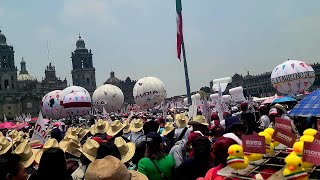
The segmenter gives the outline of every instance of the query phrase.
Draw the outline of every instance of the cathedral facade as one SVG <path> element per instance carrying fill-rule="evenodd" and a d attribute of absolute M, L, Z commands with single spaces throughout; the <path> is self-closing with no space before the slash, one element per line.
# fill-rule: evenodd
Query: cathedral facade
<path fill-rule="evenodd" d="M 9 119 L 11 119 L 21 115 L 22 113 L 26 114 L 30 114 L 33 116 L 37 116 L 40 110 L 40 103 L 44 95 L 49 92 L 55 90 L 60 89 L 64 89 L 67 85 L 67 79 L 62 80 L 56 77 L 55 68 L 51 63 L 46 67 L 45 72 L 45 77 L 40 81 L 32 77 L 27 70 L 27 64 L 23 57 L 20 63 L 20 71 L 18 74 L 18 69 L 15 65 L 14 50 L 13 46 L 7 44 L 6 38 L 4 34 L 2 34 L 0 30 L 0 120 L 2 120 L 5 116 Z"/>

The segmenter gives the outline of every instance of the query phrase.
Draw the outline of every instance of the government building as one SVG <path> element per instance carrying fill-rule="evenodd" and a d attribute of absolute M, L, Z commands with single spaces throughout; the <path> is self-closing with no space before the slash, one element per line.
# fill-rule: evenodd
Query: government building
<path fill-rule="evenodd" d="M 232 82 L 228 84 L 225 93 L 228 94 L 229 89 L 240 86 L 242 86 L 244 90 L 244 94 L 247 98 L 250 95 L 254 97 L 266 97 L 275 95 L 278 92 L 273 87 L 271 83 L 271 72 L 267 72 L 260 74 L 256 75 L 252 75 L 248 72 L 245 76 L 237 74 L 237 73 L 232 76 Z M 312 86 L 307 91 L 311 91 L 315 90 L 320 87 L 320 63 L 316 63 L 311 65 L 315 72 L 316 77 L 314 82 Z M 210 85 L 212 90 L 213 85 L 211 81 Z"/>

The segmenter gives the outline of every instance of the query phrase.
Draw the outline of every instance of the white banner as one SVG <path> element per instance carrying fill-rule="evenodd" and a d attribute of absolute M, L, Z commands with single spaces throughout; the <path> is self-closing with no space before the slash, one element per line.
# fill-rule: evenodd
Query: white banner
<path fill-rule="evenodd" d="M 43 144 L 47 141 L 48 137 L 48 133 L 47 133 L 45 125 L 41 111 L 40 110 L 39 115 L 37 121 L 35 125 L 34 131 L 30 141 L 36 140 L 40 140 L 41 144 Z"/>
<path fill-rule="evenodd" d="M 240 85 L 239 87 L 236 87 L 229 90 L 229 93 L 234 101 L 237 102 L 242 102 L 246 100 L 243 93 L 243 89 Z"/>

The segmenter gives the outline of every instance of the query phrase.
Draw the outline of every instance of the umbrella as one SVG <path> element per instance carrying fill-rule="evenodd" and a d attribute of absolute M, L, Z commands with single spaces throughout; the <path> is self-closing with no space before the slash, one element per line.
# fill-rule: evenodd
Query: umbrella
<path fill-rule="evenodd" d="M 8 129 L 15 125 L 15 123 L 11 122 L 2 122 L 4 123 L 0 123 L 0 129 Z"/>
<path fill-rule="evenodd" d="M 272 103 L 274 103 L 272 104 L 279 103 L 294 102 L 298 101 L 297 100 L 291 97 L 287 96 L 285 97 L 275 99 Z"/>
<path fill-rule="evenodd" d="M 25 122 L 21 122 L 23 123 L 16 124 L 11 127 L 10 128 L 10 129 L 14 129 L 19 130 L 27 126 L 31 127 L 29 126 L 31 125 Z"/>
<path fill-rule="evenodd" d="M 36 117 L 34 117 L 34 119 L 33 117 L 29 123 L 34 124 L 37 122 L 38 118 Z M 46 124 L 47 122 L 48 124 L 49 120 L 44 118 L 43 120 Z"/>
<path fill-rule="evenodd" d="M 51 125 L 53 126 L 57 126 L 60 127 L 61 126 L 61 122 L 59 121 L 55 122 Z"/>
<path fill-rule="evenodd" d="M 315 116 L 320 117 L 320 89 L 313 91 L 312 93 L 308 95 L 303 99 L 290 111 L 289 115 L 292 116 L 308 116 L 306 117 Z"/>
<path fill-rule="evenodd" d="M 273 103 L 274 100 L 278 99 L 278 97 L 269 97 L 269 98 L 263 101 L 262 104 L 269 104 Z"/>

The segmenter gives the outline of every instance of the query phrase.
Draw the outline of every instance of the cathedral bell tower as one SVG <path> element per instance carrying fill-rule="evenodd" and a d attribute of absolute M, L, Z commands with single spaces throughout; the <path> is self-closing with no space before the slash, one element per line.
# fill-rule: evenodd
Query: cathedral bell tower
<path fill-rule="evenodd" d="M 15 66 L 14 59 L 14 51 L 12 46 L 8 45 L 7 44 L 5 35 L 1 33 L 1 29 L 0 32 L 0 91 L 5 90 L 13 90 L 17 88 L 17 67 Z"/>
<path fill-rule="evenodd" d="M 91 48 L 90 50 L 86 49 L 84 40 L 83 39 L 82 40 L 80 35 L 79 34 L 79 38 L 76 43 L 76 50 L 73 52 L 71 57 L 72 61 L 72 66 L 73 68 L 71 72 L 72 75 L 73 85 L 79 86 L 83 87 L 88 90 L 88 92 L 92 95 L 96 87 L 95 69 L 93 66 Z"/>

